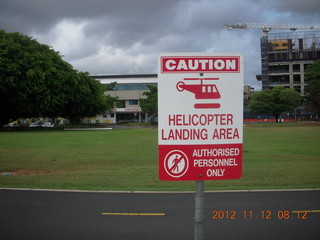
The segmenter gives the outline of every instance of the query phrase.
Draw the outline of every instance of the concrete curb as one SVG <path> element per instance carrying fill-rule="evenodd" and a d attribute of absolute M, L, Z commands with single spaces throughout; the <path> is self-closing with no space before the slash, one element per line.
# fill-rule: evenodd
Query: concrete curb
<path fill-rule="evenodd" d="M 0 188 L 0 190 L 26 191 L 32 191 L 53 192 L 60 192 L 81 193 L 101 193 L 122 194 L 186 194 L 195 193 L 195 191 L 106 191 L 100 190 L 102 191 L 96 190 L 97 191 L 91 190 L 73 190 L 51 189 L 43 189 L 21 188 Z M 248 192 L 252 193 L 265 192 L 286 192 L 307 191 L 320 191 L 320 188 L 310 188 L 306 189 L 276 189 L 254 190 L 213 190 L 205 191 L 205 193 L 241 193 Z"/>

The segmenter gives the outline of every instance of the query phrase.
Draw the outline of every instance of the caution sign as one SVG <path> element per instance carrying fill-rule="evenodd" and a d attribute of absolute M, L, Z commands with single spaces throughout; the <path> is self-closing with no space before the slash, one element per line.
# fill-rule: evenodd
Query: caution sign
<path fill-rule="evenodd" d="M 212 180 L 240 178 L 242 173 L 243 106 L 243 58 L 241 54 L 235 53 L 205 53 L 198 54 L 179 53 L 175 54 L 162 54 L 159 59 L 158 70 L 158 105 L 159 113 L 158 117 L 159 167 L 159 179 L 172 181 L 191 180 Z"/>

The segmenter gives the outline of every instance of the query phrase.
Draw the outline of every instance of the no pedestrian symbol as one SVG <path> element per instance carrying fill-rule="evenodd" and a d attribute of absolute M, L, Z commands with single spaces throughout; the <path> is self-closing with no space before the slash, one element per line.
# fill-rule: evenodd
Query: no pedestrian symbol
<path fill-rule="evenodd" d="M 167 173 L 168 174 L 173 177 L 177 178 L 183 176 L 187 171 L 189 166 L 189 162 L 187 157 L 185 153 L 179 150 L 173 150 L 166 155 L 164 163 L 164 167 Z"/>

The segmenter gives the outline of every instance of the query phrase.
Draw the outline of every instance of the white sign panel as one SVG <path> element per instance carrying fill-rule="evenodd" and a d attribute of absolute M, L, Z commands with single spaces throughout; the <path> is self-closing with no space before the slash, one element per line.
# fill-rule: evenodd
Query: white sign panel
<path fill-rule="evenodd" d="M 241 176 L 242 162 L 243 116 L 243 56 L 238 53 L 170 53 L 159 56 L 158 75 L 159 115 L 158 119 L 159 129 L 159 177 L 163 180 L 207 180 L 239 178 Z"/>

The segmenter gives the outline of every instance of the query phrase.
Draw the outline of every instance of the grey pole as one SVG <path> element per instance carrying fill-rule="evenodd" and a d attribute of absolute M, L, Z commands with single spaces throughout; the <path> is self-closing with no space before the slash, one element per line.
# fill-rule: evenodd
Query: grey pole
<path fill-rule="evenodd" d="M 204 230 L 203 226 L 204 214 L 204 181 L 198 181 L 200 180 L 196 181 L 196 185 L 195 204 L 195 240 L 203 240 Z"/>

